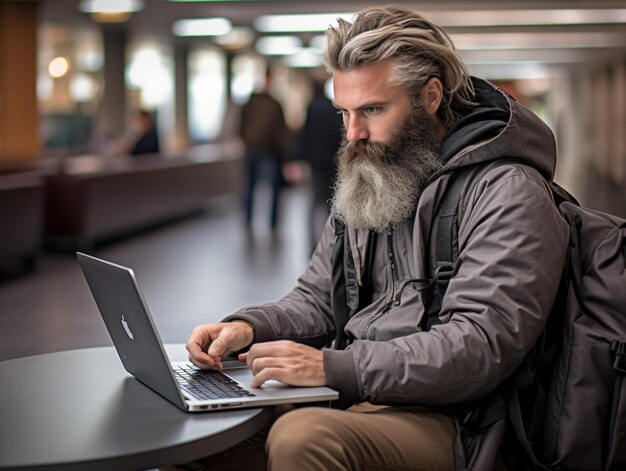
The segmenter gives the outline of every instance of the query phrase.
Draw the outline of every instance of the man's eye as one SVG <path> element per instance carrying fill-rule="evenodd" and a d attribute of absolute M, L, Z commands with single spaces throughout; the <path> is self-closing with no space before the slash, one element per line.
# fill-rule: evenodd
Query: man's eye
<path fill-rule="evenodd" d="M 370 114 L 378 113 L 377 112 L 381 110 L 380 109 L 379 107 L 368 107 L 363 110 L 367 113 Z"/>

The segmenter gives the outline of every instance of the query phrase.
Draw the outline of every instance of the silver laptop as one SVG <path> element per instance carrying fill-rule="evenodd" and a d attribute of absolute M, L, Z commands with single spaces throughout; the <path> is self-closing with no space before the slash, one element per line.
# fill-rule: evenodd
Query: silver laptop
<path fill-rule="evenodd" d="M 132 270 L 125 267 L 81 253 L 77 253 L 78 261 L 120 358 L 126 370 L 144 384 L 185 411 L 198 412 L 235 408 L 255 407 L 274 404 L 331 401 L 338 398 L 338 393 L 327 387 L 291 387 L 277 381 L 269 381 L 260 388 L 251 388 L 252 372 L 245 364 L 236 360 L 224 360 L 224 369 L 220 371 L 203 371 L 188 362 L 169 362 L 161 340 Z"/>

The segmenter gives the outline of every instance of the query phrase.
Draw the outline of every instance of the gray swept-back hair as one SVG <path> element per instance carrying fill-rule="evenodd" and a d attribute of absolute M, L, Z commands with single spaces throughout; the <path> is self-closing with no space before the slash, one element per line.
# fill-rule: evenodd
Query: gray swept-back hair
<path fill-rule="evenodd" d="M 443 86 L 443 98 L 437 114 L 447 128 L 466 110 L 473 106 L 474 90 L 467 69 L 458 54 L 451 39 L 442 29 L 411 10 L 396 6 L 367 8 L 358 13 L 351 23 L 340 18 L 336 27 L 331 27 L 327 32 L 324 56 L 329 72 L 345 71 L 392 59 L 392 69 L 391 80 L 393 84 L 405 86 L 412 97 L 417 97 L 422 86 L 432 77 L 440 78 Z"/>

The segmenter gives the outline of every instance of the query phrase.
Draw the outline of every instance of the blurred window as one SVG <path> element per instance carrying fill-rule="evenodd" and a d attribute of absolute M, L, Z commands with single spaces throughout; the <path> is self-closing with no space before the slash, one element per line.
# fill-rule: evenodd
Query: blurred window
<path fill-rule="evenodd" d="M 258 55 L 248 54 L 243 54 L 234 58 L 232 65 L 232 79 L 231 86 L 233 103 L 240 105 L 246 103 L 253 92 L 261 90 L 264 84 L 266 67 L 264 59 Z"/>
<path fill-rule="evenodd" d="M 41 114 L 41 135 L 44 149 L 49 151 L 56 150 L 71 152 L 82 152 L 88 149 L 93 128 L 94 118 L 98 108 L 102 90 L 103 47 L 101 33 L 96 29 L 68 28 L 58 24 L 44 22 L 40 25 L 38 33 L 37 80 L 37 93 L 39 109 Z"/>
<path fill-rule="evenodd" d="M 174 80 L 173 50 L 170 46 L 156 41 L 139 39 L 129 43 L 126 64 L 126 83 L 128 88 L 130 100 L 127 104 L 129 110 L 144 109 L 156 115 L 157 119 L 157 126 L 163 147 L 168 147 L 168 141 L 173 138 L 174 131 L 175 109 L 173 86 Z"/>
<path fill-rule="evenodd" d="M 188 103 L 189 121 L 189 131 L 193 142 L 206 142 L 214 139 L 218 134 L 221 128 L 226 106 L 225 57 L 222 53 L 214 49 L 197 49 L 190 53 L 188 62 L 189 72 Z"/>

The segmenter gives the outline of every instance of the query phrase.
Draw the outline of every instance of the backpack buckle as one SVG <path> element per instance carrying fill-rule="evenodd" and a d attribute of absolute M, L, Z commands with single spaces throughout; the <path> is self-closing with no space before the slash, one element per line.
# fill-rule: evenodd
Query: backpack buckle
<path fill-rule="evenodd" d="M 613 368 L 617 371 L 622 373 L 626 373 L 626 342 L 612 341 L 610 349 L 615 354 L 615 358 L 613 364 Z"/>
<path fill-rule="evenodd" d="M 454 273 L 455 264 L 451 262 L 437 262 L 437 268 L 434 270 L 433 279 L 436 283 L 441 284 L 447 284 L 452 277 Z"/>

